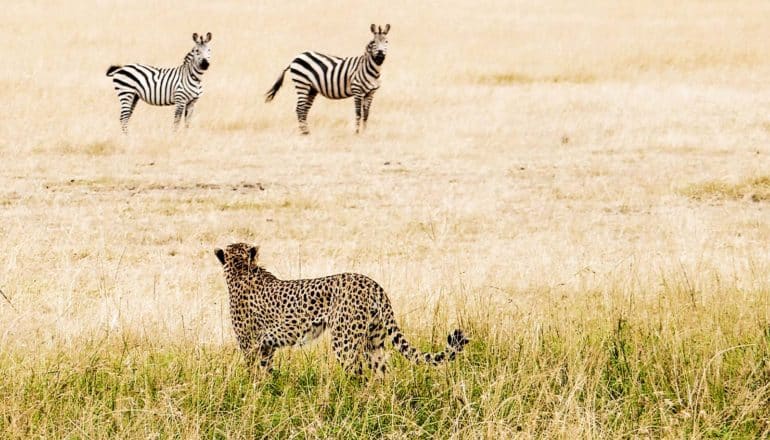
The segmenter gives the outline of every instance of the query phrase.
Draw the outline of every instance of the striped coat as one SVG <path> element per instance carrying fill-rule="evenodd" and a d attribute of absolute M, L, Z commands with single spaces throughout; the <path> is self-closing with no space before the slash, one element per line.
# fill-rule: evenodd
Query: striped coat
<path fill-rule="evenodd" d="M 159 68 L 142 64 L 114 65 L 109 67 L 106 74 L 111 77 L 120 103 L 120 120 L 123 132 L 127 132 L 127 125 L 139 99 L 151 105 L 166 106 L 175 105 L 174 125 L 178 125 L 183 115 L 188 126 L 195 104 L 203 92 L 201 77 L 210 65 L 211 50 L 208 44 L 211 40 L 211 32 L 204 37 L 194 33 L 193 38 L 196 44 L 186 55 L 182 64 L 174 68 Z"/>
<path fill-rule="evenodd" d="M 285 74 L 289 70 L 297 93 L 296 111 L 301 134 L 309 134 L 307 116 L 315 98 L 319 94 L 330 99 L 354 98 L 356 121 L 356 133 L 365 128 L 373 96 L 380 86 L 380 72 L 387 53 L 388 44 L 387 35 L 390 28 L 389 24 L 383 29 L 372 24 L 370 29 L 373 35 L 363 55 L 344 58 L 322 54 L 317 52 L 305 52 L 299 55 L 286 67 L 273 86 L 266 94 L 266 102 L 270 102 L 281 88 Z"/>

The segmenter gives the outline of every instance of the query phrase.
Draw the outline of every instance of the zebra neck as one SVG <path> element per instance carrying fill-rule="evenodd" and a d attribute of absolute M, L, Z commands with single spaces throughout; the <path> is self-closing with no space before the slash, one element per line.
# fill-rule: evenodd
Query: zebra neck
<path fill-rule="evenodd" d="M 193 80 L 200 82 L 201 78 L 200 78 L 203 74 L 204 72 L 196 67 L 192 64 L 190 64 L 188 68 L 189 75 L 190 75 Z"/>
<path fill-rule="evenodd" d="M 367 77 L 379 78 L 382 66 L 381 64 L 377 65 L 374 61 L 373 57 L 367 52 L 363 57 L 362 68 Z"/>
<path fill-rule="evenodd" d="M 192 79 L 196 81 L 200 81 L 200 77 L 204 72 L 196 67 L 194 63 L 194 58 L 192 52 L 191 52 L 186 55 L 182 65 L 180 67 L 180 71 L 187 72 Z"/>
<path fill-rule="evenodd" d="M 192 52 L 193 51 L 191 51 L 187 53 L 183 60 L 182 66 L 192 66 L 194 60 L 194 56 Z"/>

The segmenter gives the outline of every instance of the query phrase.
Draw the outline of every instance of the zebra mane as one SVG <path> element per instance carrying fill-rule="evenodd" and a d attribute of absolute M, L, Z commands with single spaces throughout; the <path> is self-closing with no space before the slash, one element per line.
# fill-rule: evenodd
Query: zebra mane
<path fill-rule="evenodd" d="M 185 56 L 182 64 L 185 65 L 192 63 L 192 62 L 194 58 L 193 54 L 193 50 L 191 49 Z"/>

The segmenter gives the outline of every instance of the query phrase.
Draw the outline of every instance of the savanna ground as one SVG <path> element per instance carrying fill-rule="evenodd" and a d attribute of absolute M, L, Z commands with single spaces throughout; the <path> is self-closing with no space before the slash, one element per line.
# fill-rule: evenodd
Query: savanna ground
<path fill-rule="evenodd" d="M 5 54 L 0 69 L 0 250 L 0 418 L 1 438 L 206 437 L 388 438 L 765 437 L 770 436 L 770 32 L 770 2 L 751 0 L 655 2 L 345 2 L 210 2 L 21 2 L 6 6 L 0 29 Z M 274 376 L 250 376 L 230 332 L 224 277 L 212 250 L 235 240 L 261 245 L 261 263 L 283 278 L 310 277 L 345 271 L 365 272 L 385 286 L 408 337 L 422 348 L 440 349 L 449 328 L 463 326 L 474 339 L 457 362 L 435 369 L 407 364 L 395 354 L 386 380 L 358 381 L 339 372 L 325 338 L 307 348 L 281 351 Z M 261 97 L 296 53 L 309 48 L 340 55 L 362 54 L 370 23 L 392 24 L 382 87 L 374 101 L 369 130 L 359 137 L 352 134 L 352 101 L 317 100 L 310 114 L 311 136 L 298 136 L 290 81 L 269 106 Z M 192 45 L 191 33 L 212 31 L 214 55 L 192 128 L 173 133 L 171 108 L 138 107 L 126 138 L 119 131 L 117 100 L 105 72 L 111 63 L 178 64 Z"/>

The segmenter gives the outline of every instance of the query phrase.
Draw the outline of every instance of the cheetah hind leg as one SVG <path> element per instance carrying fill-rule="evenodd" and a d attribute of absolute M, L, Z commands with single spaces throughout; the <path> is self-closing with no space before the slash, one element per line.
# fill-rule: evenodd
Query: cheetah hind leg
<path fill-rule="evenodd" d="M 365 356 L 366 358 L 368 367 L 372 373 L 378 377 L 384 377 L 387 371 L 388 352 L 385 349 L 386 329 L 377 321 L 369 323 L 368 330 Z"/>
<path fill-rule="evenodd" d="M 384 348 L 384 343 L 376 347 L 369 347 L 365 353 L 368 368 L 369 368 L 373 375 L 379 378 L 384 378 L 387 372 L 388 352 Z"/>
<path fill-rule="evenodd" d="M 260 366 L 265 372 L 270 373 L 273 371 L 272 364 L 273 358 L 276 348 L 272 344 L 268 343 L 263 343 L 260 349 L 260 354 L 259 352 L 260 360 Z"/>
<path fill-rule="evenodd" d="M 333 351 L 337 360 L 343 368 L 349 374 L 354 374 L 359 377 L 363 375 L 363 368 L 362 357 L 364 345 L 363 332 L 359 332 L 349 327 L 342 328 L 335 326 L 332 330 L 331 334 Z M 344 334 L 348 330 L 350 334 Z"/>

